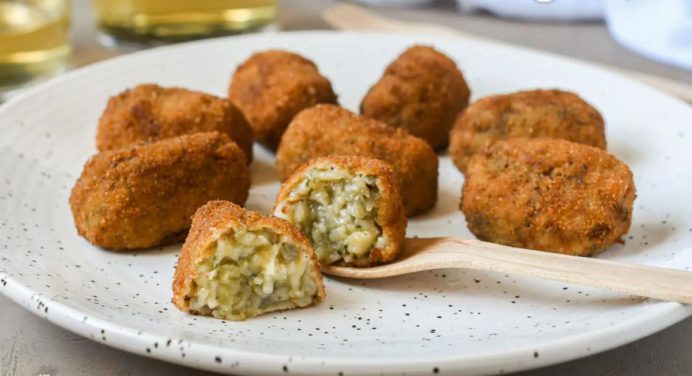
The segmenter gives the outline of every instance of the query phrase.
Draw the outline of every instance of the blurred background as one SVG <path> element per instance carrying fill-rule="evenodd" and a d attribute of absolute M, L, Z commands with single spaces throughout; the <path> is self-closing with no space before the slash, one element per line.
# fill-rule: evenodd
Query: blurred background
<path fill-rule="evenodd" d="M 463 31 L 465 37 L 483 37 L 535 48 L 607 65 L 613 69 L 652 75 L 684 91 L 683 84 L 692 85 L 692 0 L 412 0 L 362 0 L 350 2 L 331 0 L 8 0 L 0 0 L 0 96 L 8 97 L 18 89 L 64 71 L 118 55 L 169 43 L 234 34 L 283 30 L 343 29 L 348 30 L 449 34 Z"/>

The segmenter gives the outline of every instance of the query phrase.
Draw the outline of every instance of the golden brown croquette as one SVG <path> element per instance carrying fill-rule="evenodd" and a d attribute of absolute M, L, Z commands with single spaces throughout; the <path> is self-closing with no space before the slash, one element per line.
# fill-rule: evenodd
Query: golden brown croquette
<path fill-rule="evenodd" d="M 296 225 L 308 236 L 316 250 L 320 262 L 324 264 L 335 263 L 352 266 L 369 266 L 393 260 L 402 249 L 407 221 L 398 187 L 391 167 L 383 161 L 366 157 L 332 155 L 311 160 L 292 175 L 283 185 L 276 199 L 274 215 Z"/>
<path fill-rule="evenodd" d="M 81 175 L 73 188 L 70 203 L 78 233 L 96 246 L 116 250 L 142 249 L 166 244 L 182 240 L 191 222 L 191 217 L 197 208 L 210 200 L 225 199 L 241 204 L 247 199 L 250 182 L 249 171 L 243 151 L 224 133 L 212 132 L 174 137 L 151 143 L 102 152 L 93 157 L 87 162 Z"/>
<path fill-rule="evenodd" d="M 277 148 L 283 133 L 294 116 L 302 110 L 319 103 L 337 103 L 337 98 L 328 79 L 321 75 L 314 63 L 298 54 L 279 50 L 270 50 L 254 54 L 237 68 L 232 78 L 228 93 L 228 97 L 243 113 L 249 122 L 255 137 L 258 141 L 273 150 Z"/>
<path fill-rule="evenodd" d="M 245 153 L 249 164 L 252 159 L 252 132 L 242 113 L 227 99 L 200 92 L 174 87 L 165 88 L 155 84 L 142 84 L 111 97 L 99 121 L 96 142 L 99 151 L 112 150 L 143 142 L 150 142 L 186 134 L 216 131 L 227 134 Z"/>
<path fill-rule="evenodd" d="M 601 149 L 564 140 L 543 138 L 533 139 L 517 138 L 497 142 L 472 157 L 466 172 L 461 205 L 470 231 L 482 240 L 512 246 L 567 254 L 587 256 L 600 252 L 619 240 L 628 230 L 631 222 L 635 188 L 632 174 L 626 165 Z"/>
<path fill-rule="evenodd" d="M 451 133 L 450 153 L 456 166 L 463 172 L 472 155 L 498 140 L 518 137 L 531 138 L 546 137 L 563 139 L 605 149 L 606 145 L 603 119 L 597 110 L 574 93 L 558 90 L 532 90 L 486 97 L 473 103 L 459 116 Z"/>
<path fill-rule="evenodd" d="M 307 238 L 294 226 L 279 218 L 260 215 L 227 201 L 212 201 L 198 209 L 194 216 L 191 229 L 179 258 L 173 284 L 173 303 L 182 311 L 229 320 L 242 320 L 269 312 L 311 306 L 324 300 L 325 295 L 323 283 L 314 249 Z"/>
<path fill-rule="evenodd" d="M 380 80 L 371 88 L 361 103 L 361 114 L 379 120 L 391 126 L 406 129 L 410 133 L 427 141 L 433 149 L 441 149 L 447 146 L 449 138 L 449 132 L 455 121 L 457 114 L 469 104 L 470 90 L 463 76 L 453 60 L 431 47 L 417 45 L 408 49 L 388 66 Z"/>
<path fill-rule="evenodd" d="M 281 179 L 285 180 L 303 164 L 316 157 L 331 155 L 348 155 L 369 157 L 379 159 L 390 164 L 395 174 L 407 215 L 415 215 L 433 207 L 437 197 L 438 158 L 431 147 L 423 140 L 413 136 L 403 129 L 390 127 L 378 121 L 357 115 L 347 110 L 334 105 L 318 105 L 300 113 L 291 123 L 285 133 L 276 155 L 276 166 Z"/>

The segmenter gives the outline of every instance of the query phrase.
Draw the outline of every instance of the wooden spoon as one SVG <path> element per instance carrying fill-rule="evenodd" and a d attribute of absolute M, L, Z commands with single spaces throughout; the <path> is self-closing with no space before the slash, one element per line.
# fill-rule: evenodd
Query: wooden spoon
<path fill-rule="evenodd" d="M 393 263 L 367 268 L 358 268 L 334 266 L 322 266 L 322 272 L 333 276 L 364 279 L 384 278 L 426 270 L 449 268 L 463 268 L 529 276 L 594 287 L 656 299 L 674 301 L 688 304 L 692 303 L 692 272 L 687 271 L 632 264 L 594 258 L 580 257 L 511 247 L 475 240 L 445 237 L 441 238 L 406 238 L 405 250 Z"/>

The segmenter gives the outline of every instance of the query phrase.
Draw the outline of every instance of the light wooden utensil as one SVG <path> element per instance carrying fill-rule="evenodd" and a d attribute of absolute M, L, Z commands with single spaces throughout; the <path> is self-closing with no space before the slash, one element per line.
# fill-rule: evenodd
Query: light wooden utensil
<path fill-rule="evenodd" d="M 393 263 L 367 268 L 359 268 L 328 266 L 322 266 L 322 272 L 333 276 L 363 279 L 374 279 L 401 275 L 420 271 L 450 268 L 459 268 L 489 271 L 535 277 L 593 287 L 645 297 L 678 302 L 688 304 L 692 304 L 692 272 L 687 271 L 632 264 L 600 259 L 565 255 L 510 247 L 481 241 L 447 237 L 445 238 L 406 238 L 405 250 Z"/>
<path fill-rule="evenodd" d="M 321 17 L 332 27 L 342 30 L 368 32 L 388 32 L 405 33 L 421 35 L 434 35 L 446 37 L 456 37 L 471 40 L 482 41 L 505 45 L 510 44 L 471 34 L 449 27 L 416 22 L 409 22 L 392 19 L 375 14 L 360 6 L 349 4 L 339 4 L 327 9 Z M 605 69 L 612 70 L 649 85 L 689 102 L 692 102 L 692 87 L 659 76 L 591 62 L 587 62 L 587 64 L 595 65 Z"/>

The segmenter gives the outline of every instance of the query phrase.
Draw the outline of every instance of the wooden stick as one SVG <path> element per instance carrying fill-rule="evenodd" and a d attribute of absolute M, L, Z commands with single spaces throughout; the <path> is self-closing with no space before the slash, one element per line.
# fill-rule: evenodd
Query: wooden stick
<path fill-rule="evenodd" d="M 323 272 L 336 276 L 367 279 L 388 277 L 421 271 L 445 268 L 463 268 L 535 277 L 593 287 L 640 296 L 689 304 L 692 303 L 692 272 L 612 261 L 516 248 L 475 240 L 458 239 L 459 238 L 434 238 L 406 239 L 406 252 L 396 261 L 389 264 L 368 268 L 357 268 L 325 266 Z"/>

